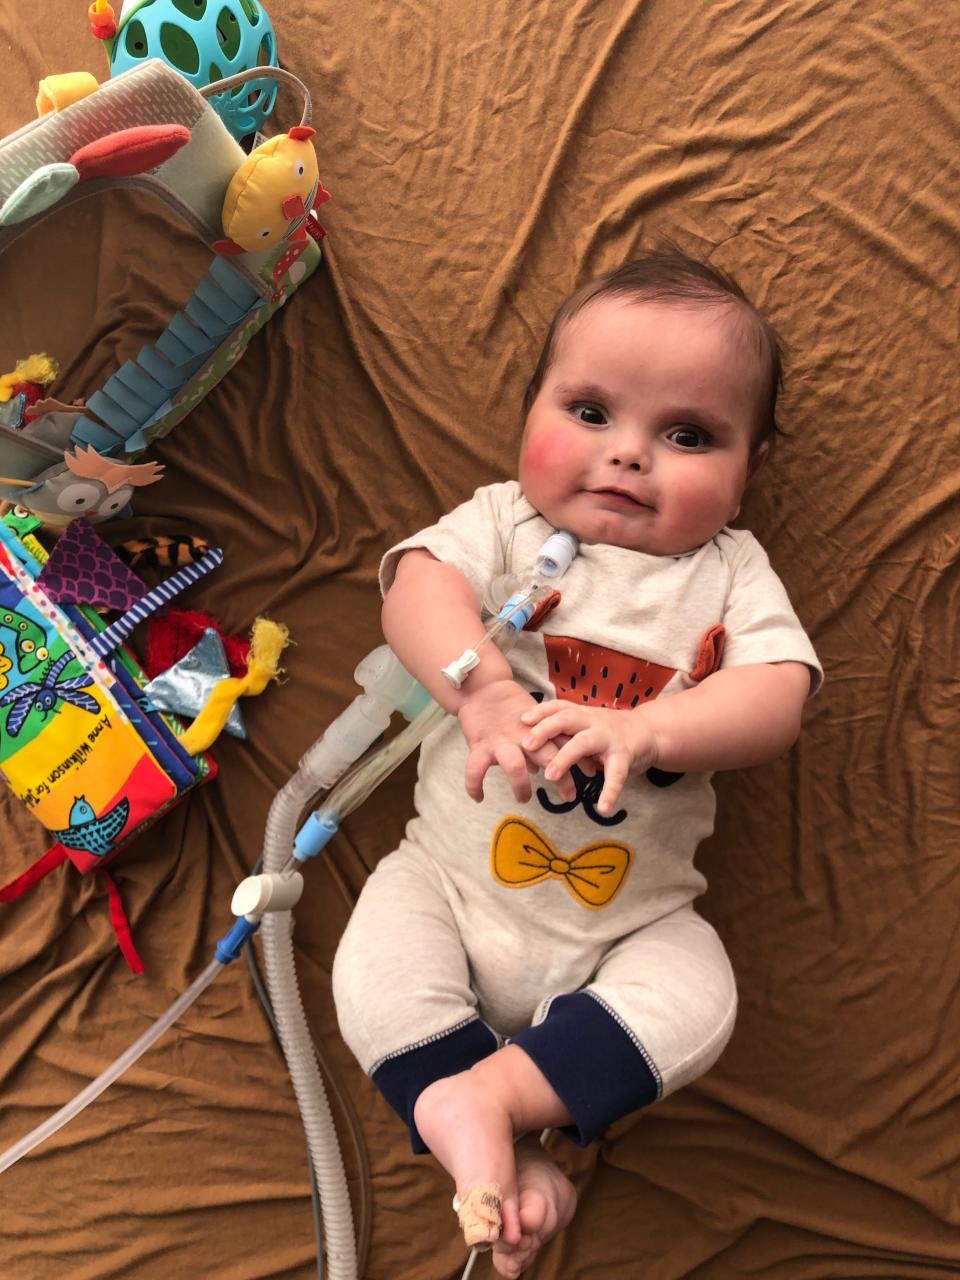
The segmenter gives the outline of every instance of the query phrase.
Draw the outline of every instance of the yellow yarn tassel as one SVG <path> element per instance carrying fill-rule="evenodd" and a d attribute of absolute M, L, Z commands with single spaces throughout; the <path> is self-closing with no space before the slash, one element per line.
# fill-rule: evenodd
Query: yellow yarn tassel
<path fill-rule="evenodd" d="M 277 678 L 282 670 L 279 665 L 279 656 L 289 642 L 289 631 L 285 625 L 262 617 L 256 619 L 251 633 L 251 648 L 247 663 L 247 674 L 241 678 L 225 678 L 215 685 L 206 703 L 194 721 L 177 739 L 190 755 L 197 755 L 210 747 L 222 730 L 237 699 L 242 696 L 255 696 L 263 691 L 271 679 Z"/>
<path fill-rule="evenodd" d="M 59 364 L 45 353 L 38 353 L 27 357 L 17 362 L 13 371 L 0 376 L 0 402 L 7 402 L 12 394 L 12 389 L 15 384 L 28 381 L 45 386 L 53 382 L 59 374 Z"/>

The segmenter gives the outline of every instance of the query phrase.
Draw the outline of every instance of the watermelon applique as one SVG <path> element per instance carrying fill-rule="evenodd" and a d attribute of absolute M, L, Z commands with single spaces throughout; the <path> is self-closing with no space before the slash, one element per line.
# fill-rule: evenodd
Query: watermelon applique
<path fill-rule="evenodd" d="M 676 673 L 676 669 L 651 662 L 601 646 L 566 636 L 544 635 L 549 677 L 556 691 L 557 698 L 577 704 L 629 710 L 659 694 Z"/>

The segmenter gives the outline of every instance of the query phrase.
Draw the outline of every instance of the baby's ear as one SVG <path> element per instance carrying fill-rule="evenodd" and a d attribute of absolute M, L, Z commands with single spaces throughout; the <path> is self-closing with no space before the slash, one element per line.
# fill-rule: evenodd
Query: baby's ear
<path fill-rule="evenodd" d="M 753 450 L 748 464 L 747 479 L 747 483 L 749 484 L 767 461 L 770 453 L 770 442 L 765 440 Z"/>

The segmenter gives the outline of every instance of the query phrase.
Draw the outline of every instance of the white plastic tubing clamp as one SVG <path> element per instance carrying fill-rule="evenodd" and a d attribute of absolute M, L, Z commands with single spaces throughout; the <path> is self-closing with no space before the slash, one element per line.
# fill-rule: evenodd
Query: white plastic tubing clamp
<path fill-rule="evenodd" d="M 298 871 L 286 875 L 267 873 L 247 877 L 236 887 L 231 903 L 231 909 L 234 915 L 243 917 L 251 923 L 258 922 L 266 911 L 290 910 L 296 905 L 302 895 L 303 877 Z"/>
<path fill-rule="evenodd" d="M 455 689 L 460 689 L 466 676 L 479 664 L 480 658 L 474 649 L 466 648 L 458 659 L 441 669 L 443 675 Z"/>
<path fill-rule="evenodd" d="M 239 956 L 245 943 L 259 929 L 262 916 L 267 912 L 290 910 L 300 899 L 303 887 L 303 877 L 298 871 L 285 875 L 275 872 L 246 877 L 235 889 L 230 908 L 237 918 L 228 933 L 217 942 L 214 958 L 222 965 L 229 964 Z"/>

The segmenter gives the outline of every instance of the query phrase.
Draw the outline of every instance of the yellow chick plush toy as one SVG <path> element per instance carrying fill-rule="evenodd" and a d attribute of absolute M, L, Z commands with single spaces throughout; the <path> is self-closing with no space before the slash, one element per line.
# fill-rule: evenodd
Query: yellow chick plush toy
<path fill-rule="evenodd" d="M 302 123 L 256 147 L 229 183 L 224 201 L 222 219 L 226 239 L 216 241 L 212 247 L 219 253 L 234 254 L 260 251 L 271 248 L 283 240 L 298 242 L 306 239 L 305 223 L 312 209 L 330 198 L 319 179 L 316 155 L 311 139 L 316 130 Z"/>

